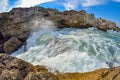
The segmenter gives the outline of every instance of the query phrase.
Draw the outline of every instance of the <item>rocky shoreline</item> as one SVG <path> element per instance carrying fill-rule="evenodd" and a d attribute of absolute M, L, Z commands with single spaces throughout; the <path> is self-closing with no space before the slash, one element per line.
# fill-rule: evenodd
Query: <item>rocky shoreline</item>
<path fill-rule="evenodd" d="M 57 28 L 87 28 L 94 27 L 99 29 L 103 31 L 111 30 L 120 31 L 120 30 L 114 22 L 110 21 L 100 18 L 95 18 L 94 14 L 89 14 L 85 11 L 84 10 L 78 11 L 73 11 L 75 10 L 60 12 L 58 10 L 54 9 L 46 9 L 42 7 L 32 7 L 30 8 L 14 8 L 9 12 L 4 13 L 0 13 L 0 52 L 3 53 L 11 54 L 12 52 L 16 50 L 22 45 L 23 45 L 26 40 L 29 36 L 31 32 L 39 28 L 35 28 L 35 27 L 39 27 L 37 26 L 41 24 L 39 23 L 40 22 L 36 23 L 35 22 L 39 21 L 43 18 L 47 20 L 48 20 L 52 21 Z M 42 23 L 45 24 L 46 24 L 44 20 Z"/>
<path fill-rule="evenodd" d="M 99 69 L 94 71 L 83 73 L 60 73 L 57 71 L 56 71 L 53 73 L 50 72 L 47 68 L 48 67 L 42 66 L 34 66 L 31 64 L 20 59 L 18 59 L 14 57 L 12 57 L 7 54 L 2 54 L 1 52 L 0 57 L 0 80 L 120 80 L 120 67 L 111 68 L 110 70 L 110 68 L 106 69 L 108 68 Z"/>
<path fill-rule="evenodd" d="M 4 13 L 0 13 L 0 80 L 119 80 L 120 78 L 120 67 L 116 67 L 111 69 L 101 69 L 90 72 L 84 73 L 63 73 L 65 74 L 60 73 L 57 71 L 54 73 L 49 72 L 47 68 L 42 66 L 34 66 L 31 64 L 22 60 L 18 59 L 14 57 L 9 56 L 8 54 L 10 54 L 20 48 L 21 45 L 25 45 L 25 42 L 27 38 L 28 38 L 32 31 L 36 31 L 39 24 L 39 23 L 31 23 L 31 21 L 35 20 L 40 21 L 43 17 L 45 20 L 49 20 L 54 23 L 54 25 L 58 28 L 80 28 L 82 29 L 94 27 L 100 30 L 105 31 L 109 30 L 120 31 L 120 29 L 114 22 L 110 21 L 100 18 L 95 18 L 94 14 L 89 14 L 85 11 L 84 10 L 78 11 L 73 11 L 75 10 L 60 12 L 55 9 L 46 9 L 42 7 L 32 7 L 30 8 L 14 8 L 9 12 Z M 45 24 L 45 23 L 46 22 L 42 23 Z"/>

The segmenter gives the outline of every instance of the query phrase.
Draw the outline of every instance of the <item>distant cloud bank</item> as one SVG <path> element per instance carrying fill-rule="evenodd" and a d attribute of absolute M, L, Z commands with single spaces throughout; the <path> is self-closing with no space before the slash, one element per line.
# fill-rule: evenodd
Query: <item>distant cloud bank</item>
<path fill-rule="evenodd" d="M 79 6 L 81 5 L 83 7 L 89 7 L 99 5 L 106 3 L 107 0 L 98 0 L 100 1 L 96 0 L 63 0 L 65 1 L 64 4 L 66 10 L 75 9 Z"/>
<path fill-rule="evenodd" d="M 76 9 L 80 6 L 84 8 L 88 8 L 88 7 L 100 5 L 104 4 L 108 1 L 110 0 L 2 0 L 0 2 L 0 12 L 3 12 L 8 11 L 14 7 L 33 7 L 33 6 L 48 2 L 56 1 L 64 6 L 66 10 Z M 15 1 L 17 2 L 13 5 L 9 4 L 10 1 L 12 2 L 16 2 Z M 112 0 L 110 1 L 116 2 L 120 2 L 120 0 Z"/>
<path fill-rule="evenodd" d="M 1 0 L 0 3 L 0 12 L 6 12 L 15 7 L 32 7 L 36 5 L 41 4 L 47 2 L 54 1 L 52 0 L 15 0 L 17 1 L 16 4 L 12 5 L 8 3 L 10 3 L 10 0 Z M 12 0 L 13 2 L 14 4 L 14 0 Z M 11 3 L 12 3 L 12 2 L 11 1 Z"/>
<path fill-rule="evenodd" d="M 0 12 L 2 12 L 7 11 L 9 7 L 8 0 L 1 0 L 0 3 Z"/>
<path fill-rule="evenodd" d="M 16 7 L 29 7 L 37 5 L 43 3 L 52 1 L 54 0 L 20 0 L 19 3 L 20 4 Z"/>

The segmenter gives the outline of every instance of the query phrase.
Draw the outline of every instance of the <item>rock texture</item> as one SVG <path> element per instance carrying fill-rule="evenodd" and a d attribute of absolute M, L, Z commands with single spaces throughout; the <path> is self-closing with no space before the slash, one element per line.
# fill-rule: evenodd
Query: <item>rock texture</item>
<path fill-rule="evenodd" d="M 15 37 L 11 37 L 8 41 L 5 42 L 3 47 L 6 54 L 7 53 L 11 53 L 12 52 L 22 45 L 22 43 L 19 39 Z"/>
<path fill-rule="evenodd" d="M 47 68 L 43 66 L 34 66 L 31 64 L 20 59 L 18 59 L 14 57 L 12 57 L 6 54 L 2 54 L 1 52 L 0 57 L 0 80 L 120 80 L 120 67 L 110 68 L 112 69 L 107 69 L 105 68 L 96 70 L 91 72 L 83 73 L 60 73 L 57 71 L 54 73 L 49 72 Z"/>
<path fill-rule="evenodd" d="M 97 20 L 96 18 L 97 28 L 104 31 L 109 30 L 118 30 L 118 32 L 120 28 L 116 27 L 115 28 L 116 24 L 114 22 L 103 19 L 102 18 L 98 18 Z"/>
<path fill-rule="evenodd" d="M 12 57 L 8 56 L 10 55 L 4 54 L 0 54 L 0 80 L 58 80 L 57 77 L 53 74 L 49 72 L 48 71 L 45 67 L 41 66 L 34 66 L 31 64 L 19 59 Z"/>
<path fill-rule="evenodd" d="M 14 51 L 21 46 L 18 46 L 22 44 L 23 44 L 29 36 L 31 32 L 36 30 L 39 28 L 35 28 L 39 26 L 40 26 L 41 22 L 42 24 L 46 24 L 46 21 L 43 22 L 39 21 L 43 18 L 47 20 L 52 20 L 50 21 L 54 22 L 58 29 L 59 28 L 89 28 L 94 26 L 95 27 L 99 29 L 104 31 L 109 30 L 113 30 L 120 31 L 120 30 L 114 22 L 110 21 L 100 18 L 96 19 L 94 15 L 95 14 L 87 14 L 85 10 L 77 11 L 72 10 L 68 11 L 60 12 L 58 10 L 54 9 L 46 9 L 42 7 L 33 7 L 29 8 L 13 8 L 10 12 L 4 13 L 0 13 L 0 52 L 5 52 L 9 54 Z M 15 37 L 18 42 L 18 44 L 16 43 L 18 45 L 11 44 L 11 46 L 17 47 L 12 49 L 6 48 L 6 44 L 8 44 L 9 40 L 11 40 L 12 37 Z"/>

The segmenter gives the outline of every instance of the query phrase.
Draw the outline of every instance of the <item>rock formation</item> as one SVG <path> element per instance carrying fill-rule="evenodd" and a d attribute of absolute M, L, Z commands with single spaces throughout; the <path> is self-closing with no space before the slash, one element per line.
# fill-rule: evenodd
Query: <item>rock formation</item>
<path fill-rule="evenodd" d="M 22 43 L 19 39 L 15 37 L 11 37 L 8 41 L 5 42 L 3 48 L 4 46 L 4 52 L 9 54 L 10 53 L 12 52 L 22 45 Z"/>
<path fill-rule="evenodd" d="M 31 64 L 20 59 L 18 59 L 14 57 L 12 57 L 7 54 L 2 54 L 1 52 L 0 57 L 0 80 L 120 80 L 120 67 L 117 67 L 109 69 L 110 68 L 106 69 L 107 68 L 100 69 L 93 71 L 85 73 L 60 73 L 57 71 L 53 73 L 49 72 L 50 71 L 46 68 L 48 67 L 42 66 L 34 66 Z"/>
<path fill-rule="evenodd" d="M 95 27 L 99 29 L 104 31 L 109 30 L 113 30 L 120 31 L 120 30 L 114 22 L 110 21 L 100 18 L 96 19 L 94 15 L 95 14 L 91 14 L 85 13 L 87 12 L 83 10 L 79 11 L 70 10 L 70 11 L 59 12 L 58 10 L 54 9 L 46 9 L 42 7 L 33 7 L 29 8 L 14 8 L 9 12 L 4 13 L 0 13 L 0 52 L 5 52 L 9 54 L 14 51 L 20 47 L 20 45 L 24 44 L 25 40 L 29 37 L 31 31 L 35 31 L 32 29 L 37 29 L 39 28 L 34 28 L 34 23 L 30 22 L 33 20 L 40 20 L 42 18 L 49 20 L 50 20 L 56 24 L 57 28 L 89 28 L 94 26 Z M 11 39 L 13 40 L 12 36 L 16 38 L 14 43 L 17 43 L 18 41 L 18 44 L 11 44 Z M 12 46 L 11 49 L 7 48 L 8 44 L 10 44 Z"/>
<path fill-rule="evenodd" d="M 19 59 L 12 57 L 8 56 L 10 55 L 4 54 L 0 54 L 0 80 L 49 80 L 47 79 L 52 80 L 58 80 L 56 76 L 53 74 L 49 72 L 48 71 L 45 67 L 41 66 L 34 66 L 31 64 Z"/>

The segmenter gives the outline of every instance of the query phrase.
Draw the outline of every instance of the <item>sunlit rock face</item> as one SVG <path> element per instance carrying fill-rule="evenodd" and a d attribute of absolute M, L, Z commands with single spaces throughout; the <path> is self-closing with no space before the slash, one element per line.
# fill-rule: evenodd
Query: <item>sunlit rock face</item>
<path fill-rule="evenodd" d="M 0 80 L 42 80 L 46 79 L 57 80 L 59 79 L 53 74 L 49 72 L 48 71 L 46 67 L 42 66 L 34 66 L 31 64 L 22 60 L 18 59 L 14 57 L 12 57 L 6 54 L 1 53 L 0 56 Z"/>
<path fill-rule="evenodd" d="M 114 22 L 103 19 L 102 18 L 98 18 L 97 20 L 96 18 L 96 21 L 98 29 L 105 31 L 110 30 L 115 30 L 119 31 L 119 28 L 114 26 L 116 26 L 116 24 Z"/>

